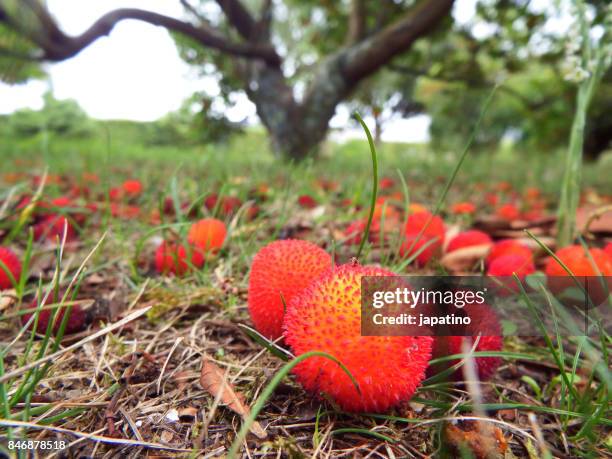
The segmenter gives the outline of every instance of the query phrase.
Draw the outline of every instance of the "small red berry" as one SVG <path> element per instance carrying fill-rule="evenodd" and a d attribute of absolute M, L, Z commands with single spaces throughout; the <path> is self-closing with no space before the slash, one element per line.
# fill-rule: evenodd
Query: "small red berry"
<path fill-rule="evenodd" d="M 155 255 L 155 267 L 157 272 L 161 274 L 175 274 L 181 277 L 193 267 L 198 268 L 202 266 L 204 262 L 204 258 L 200 250 L 195 247 L 190 247 L 190 256 L 188 256 L 188 250 L 184 245 L 180 245 L 164 242 L 157 248 Z"/>
<path fill-rule="evenodd" d="M 214 253 L 222 247 L 226 237 L 227 231 L 225 224 L 220 220 L 213 218 L 206 218 L 193 223 L 189 231 L 187 239 L 189 243 L 199 248 L 204 253 Z"/>
<path fill-rule="evenodd" d="M 22 269 L 21 262 L 15 253 L 9 248 L 0 246 L 0 290 L 12 288 L 14 286 L 12 281 L 19 282 Z M 11 276 L 6 273 L 7 269 Z M 12 275 L 13 281 L 10 279 Z"/>
<path fill-rule="evenodd" d="M 507 239 L 495 243 L 488 255 L 486 261 L 487 265 L 489 265 L 497 258 L 501 256 L 510 255 L 519 255 L 525 258 L 530 259 L 534 259 L 531 251 L 528 247 L 517 241 L 512 239 Z"/>

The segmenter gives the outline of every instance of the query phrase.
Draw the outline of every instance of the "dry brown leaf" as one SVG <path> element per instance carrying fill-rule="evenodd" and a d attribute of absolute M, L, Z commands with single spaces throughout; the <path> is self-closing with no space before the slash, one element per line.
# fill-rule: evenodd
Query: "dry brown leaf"
<path fill-rule="evenodd" d="M 487 423 L 464 423 L 465 430 L 452 424 L 447 424 L 445 428 L 445 436 L 449 446 L 450 446 L 458 452 L 463 448 L 468 448 L 477 459 L 505 458 L 508 448 L 508 444 L 500 428 Z"/>
<path fill-rule="evenodd" d="M 214 397 L 219 397 L 221 403 L 227 406 L 236 413 L 242 417 L 244 422 L 250 413 L 250 409 L 244 400 L 244 396 L 240 393 L 235 391 L 225 378 L 225 373 L 220 367 L 215 364 L 209 356 L 204 355 L 202 361 L 202 365 L 200 377 L 200 383 L 203 389 Z M 267 437 L 267 433 L 256 420 L 250 427 L 250 431 L 259 438 L 263 439 Z"/>
<path fill-rule="evenodd" d="M 482 244 L 484 245 L 470 246 L 455 250 L 443 256 L 441 263 L 446 269 L 454 273 L 466 271 L 473 267 L 479 260 L 487 256 L 491 248 L 492 244 Z"/>
<path fill-rule="evenodd" d="M 0 311 L 4 311 L 10 307 L 17 301 L 16 292 L 13 288 L 9 290 L 0 291 Z"/>

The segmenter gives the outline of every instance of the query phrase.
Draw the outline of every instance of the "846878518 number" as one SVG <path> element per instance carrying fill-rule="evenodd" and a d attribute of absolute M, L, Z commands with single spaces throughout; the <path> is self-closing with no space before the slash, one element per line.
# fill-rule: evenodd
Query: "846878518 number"
<path fill-rule="evenodd" d="M 66 441 L 62 440 L 9 440 L 7 446 L 9 450 L 59 450 L 63 449 L 67 446 Z"/>

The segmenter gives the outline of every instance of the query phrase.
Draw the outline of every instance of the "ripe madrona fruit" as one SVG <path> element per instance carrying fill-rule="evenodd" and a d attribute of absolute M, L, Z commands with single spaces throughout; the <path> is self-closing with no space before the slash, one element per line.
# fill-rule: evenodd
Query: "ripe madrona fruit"
<path fill-rule="evenodd" d="M 267 338 L 276 339 L 282 335 L 282 322 L 286 305 L 324 271 L 331 268 L 332 264 L 331 256 L 321 248 L 311 242 L 300 240 L 279 240 L 271 243 L 264 247 L 255 255 L 251 268 L 248 290 L 248 302 L 249 312 L 256 329 Z"/>
<path fill-rule="evenodd" d="M 394 276 L 395 274 L 380 268 L 347 264 L 327 271 L 288 304 L 284 325 L 284 334 L 286 342 L 297 356 L 310 351 L 322 351 L 330 354 L 340 360 L 352 374 L 359 386 L 359 393 L 350 378 L 337 363 L 323 357 L 311 357 L 295 367 L 294 372 L 305 389 L 315 394 L 324 393 L 331 397 L 344 410 L 356 412 L 383 412 L 403 401 L 409 400 L 423 379 L 431 355 L 432 337 L 396 336 L 361 336 L 361 280 L 363 276 Z"/>

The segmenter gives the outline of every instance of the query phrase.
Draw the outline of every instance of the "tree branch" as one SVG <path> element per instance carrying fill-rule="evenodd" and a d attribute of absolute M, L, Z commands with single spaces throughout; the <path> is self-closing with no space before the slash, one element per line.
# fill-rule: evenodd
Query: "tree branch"
<path fill-rule="evenodd" d="M 193 39 L 202 45 L 233 55 L 253 59 L 260 59 L 273 66 L 278 66 L 281 59 L 272 47 L 267 46 L 238 43 L 230 41 L 225 37 L 208 27 L 197 27 L 189 23 L 167 16 L 146 10 L 126 8 L 112 11 L 99 18 L 90 28 L 80 35 L 72 37 L 64 34 L 58 27 L 48 11 L 41 9 L 35 12 L 41 23 L 41 27 L 46 33 L 42 34 L 32 34 L 28 37 L 42 49 L 44 53 L 43 60 L 62 61 L 74 56 L 98 39 L 109 34 L 118 22 L 128 19 L 137 20 L 158 26 L 164 27 L 170 31 L 179 32 Z M 10 26 L 9 18 L 5 16 L 0 8 L 0 20 Z"/>
<path fill-rule="evenodd" d="M 255 21 L 249 12 L 239 0 L 217 0 L 217 2 L 223 11 L 229 21 L 242 37 L 248 40 L 252 38 L 255 28 Z"/>
<path fill-rule="evenodd" d="M 450 13 L 454 0 L 423 0 L 403 17 L 386 27 L 378 33 L 350 47 L 344 54 L 343 74 L 347 81 L 353 84 L 370 75 L 389 62 L 396 56 L 407 50 L 419 38 L 427 34 L 435 27 Z"/>
<path fill-rule="evenodd" d="M 347 45 L 352 45 L 362 39 L 365 34 L 365 9 L 364 0 L 352 0 L 348 26 L 348 30 L 346 40 Z"/>

